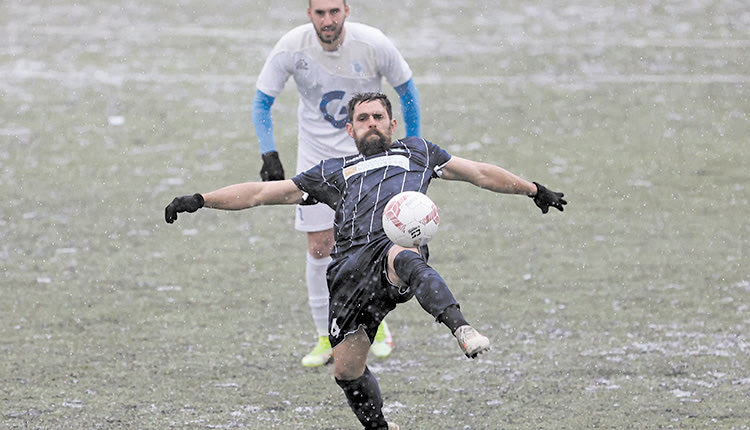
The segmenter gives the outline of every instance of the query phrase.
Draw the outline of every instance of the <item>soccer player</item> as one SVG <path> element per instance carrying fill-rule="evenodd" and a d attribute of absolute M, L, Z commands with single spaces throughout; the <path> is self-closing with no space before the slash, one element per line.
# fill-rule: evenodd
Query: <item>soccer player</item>
<path fill-rule="evenodd" d="M 279 40 L 268 57 L 257 79 L 257 89 L 252 106 L 252 117 L 262 156 L 263 164 L 260 174 L 263 181 L 284 180 L 284 172 L 274 140 L 271 113 L 271 107 L 290 76 L 294 78 L 299 95 L 298 118 L 297 173 L 303 172 L 324 159 L 356 154 L 356 147 L 345 131 L 347 102 L 355 92 L 380 91 L 383 76 L 394 87 L 399 96 L 407 136 L 421 136 L 419 96 L 409 66 L 390 40 L 379 30 L 359 23 L 345 22 L 351 11 L 345 0 L 310 0 L 307 13 L 311 23 L 292 29 Z M 306 232 L 307 248 L 305 275 L 312 318 L 318 333 L 318 344 L 301 360 L 304 366 L 313 367 L 327 364 L 333 355 L 328 336 L 328 292 L 325 276 L 333 243 L 333 211 L 325 204 L 298 206 L 295 218 L 295 229 Z M 391 354 L 394 340 L 384 321 L 371 350 L 376 357 L 384 358 Z"/>
<path fill-rule="evenodd" d="M 322 202 L 335 209 L 335 243 L 327 276 L 330 293 L 329 336 L 333 347 L 335 380 L 344 392 L 350 406 L 363 426 L 368 429 L 398 429 L 397 425 L 386 421 L 382 412 L 382 399 L 377 381 L 366 365 L 368 352 L 380 322 L 398 304 L 415 297 L 422 308 L 452 332 L 465 356 L 473 358 L 489 348 L 489 339 L 478 332 L 465 320 L 457 301 L 440 275 L 427 264 L 427 248 L 405 248 L 392 243 L 383 231 L 381 218 L 386 202 L 401 191 L 425 192 L 433 179 L 463 181 L 497 193 L 528 195 L 545 214 L 552 206 L 562 211 L 566 203 L 562 194 L 521 178 L 503 168 L 450 155 L 438 146 L 421 138 L 409 137 L 395 141 L 391 140 L 396 125 L 388 98 L 380 93 L 356 94 L 349 102 L 347 131 L 356 144 L 359 154 L 326 160 L 289 180 L 272 182 L 252 182 L 232 185 L 208 193 L 177 197 L 164 209 L 167 223 L 175 222 L 178 212 L 193 212 L 204 206 L 223 210 L 238 210 L 262 205 Z"/>

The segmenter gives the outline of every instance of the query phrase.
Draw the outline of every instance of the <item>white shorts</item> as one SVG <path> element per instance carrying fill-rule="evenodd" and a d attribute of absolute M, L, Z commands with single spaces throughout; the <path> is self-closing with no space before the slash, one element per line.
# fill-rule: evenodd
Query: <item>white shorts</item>
<path fill-rule="evenodd" d="M 326 204 L 321 203 L 313 205 L 297 205 L 295 213 L 295 229 L 299 231 L 308 232 L 316 232 L 328 230 L 333 228 L 334 216 L 334 211 Z"/>
<path fill-rule="evenodd" d="M 297 205 L 295 213 L 295 229 L 299 231 L 308 232 L 316 232 L 328 230 L 333 228 L 334 220 L 334 211 L 326 204 L 321 203 L 314 205 Z M 298 174 L 307 170 L 318 164 L 321 160 L 329 158 L 340 157 L 356 151 L 353 141 L 351 141 L 351 147 L 340 148 L 337 150 L 332 149 L 326 154 L 314 150 L 311 145 L 305 145 L 298 135 L 297 164 L 296 172 Z"/>

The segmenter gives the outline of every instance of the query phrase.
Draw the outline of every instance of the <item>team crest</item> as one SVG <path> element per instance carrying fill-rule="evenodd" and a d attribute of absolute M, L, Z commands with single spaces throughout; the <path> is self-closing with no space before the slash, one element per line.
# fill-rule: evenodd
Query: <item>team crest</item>
<path fill-rule="evenodd" d="M 351 64 L 352 70 L 356 75 L 361 76 L 363 75 L 364 69 L 360 62 L 358 60 L 354 60 Z"/>
<path fill-rule="evenodd" d="M 303 58 L 299 58 L 296 62 L 295 64 L 295 68 L 298 70 L 308 70 L 309 68 L 307 61 Z"/>

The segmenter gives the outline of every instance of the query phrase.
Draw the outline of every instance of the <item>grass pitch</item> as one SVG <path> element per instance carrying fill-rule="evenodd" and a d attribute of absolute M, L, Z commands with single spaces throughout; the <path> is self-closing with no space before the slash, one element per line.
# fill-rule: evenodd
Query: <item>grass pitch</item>
<path fill-rule="evenodd" d="M 492 162 L 565 193 L 570 203 L 565 212 L 542 216 L 528 199 L 478 191 L 465 184 L 435 182 L 429 193 L 441 209 L 441 229 L 431 245 L 433 264 L 450 284 L 469 319 L 493 341 L 493 350 L 473 361 L 464 358 L 448 333 L 411 301 L 388 316 L 397 344 L 390 359 L 370 362 L 384 392 L 386 416 L 406 429 L 749 428 L 750 230 L 744 216 L 750 207 L 749 82 L 750 13 L 743 1 L 542 3 L 457 1 L 448 3 L 419 1 L 352 4 L 352 18 L 384 29 L 409 60 L 422 99 L 424 136 L 459 156 Z M 0 17 L 0 183 L 6 195 L 0 213 L 0 427 L 13 429 L 174 428 L 356 429 L 357 424 L 328 368 L 306 370 L 298 364 L 314 340 L 303 281 L 304 237 L 292 228 L 292 207 L 270 207 L 237 213 L 210 211 L 181 215 L 175 226 L 163 223 L 163 207 L 175 196 L 258 178 L 260 160 L 250 118 L 254 81 L 271 46 L 288 28 L 306 21 L 304 5 L 275 2 L 132 2 L 122 5 L 94 0 L 84 4 L 27 2 L 4 3 Z M 273 107 L 278 145 L 287 169 L 294 165 L 296 93 L 291 82 Z"/>

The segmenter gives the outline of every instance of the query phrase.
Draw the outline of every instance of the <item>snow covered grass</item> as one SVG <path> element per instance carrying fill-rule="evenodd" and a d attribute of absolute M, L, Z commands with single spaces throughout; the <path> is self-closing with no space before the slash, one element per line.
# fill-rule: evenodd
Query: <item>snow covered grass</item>
<path fill-rule="evenodd" d="M 386 415 L 404 428 L 466 429 L 609 428 L 748 428 L 750 294 L 748 209 L 750 112 L 746 53 L 750 40 L 750 14 L 742 1 L 542 3 L 414 0 L 352 3 L 353 19 L 379 26 L 398 44 L 411 64 L 421 94 L 425 137 L 461 156 L 493 162 L 565 193 L 571 203 L 565 212 L 542 216 L 528 199 L 472 191 L 467 185 L 435 182 L 429 194 L 441 208 L 441 229 L 432 243 L 432 262 L 452 287 L 470 321 L 492 339 L 493 349 L 472 362 L 460 354 L 454 340 L 413 302 L 400 306 L 389 318 L 397 348 L 389 360 L 370 362 L 384 392 Z M 303 6 L 281 2 L 134 2 L 122 5 L 94 0 L 85 4 L 13 2 L 3 6 L 0 56 L 0 179 L 5 199 L 0 214 L 0 428 L 355 428 L 355 421 L 328 368 L 309 370 L 298 364 L 314 338 L 303 283 L 304 237 L 292 228 L 292 208 L 275 207 L 240 213 L 201 212 L 182 216 L 174 226 L 163 223 L 163 207 L 175 196 L 258 178 L 260 163 L 249 115 L 254 79 L 274 41 L 290 27 L 305 21 Z M 274 105 L 277 138 L 286 166 L 294 166 L 296 96 L 292 83 Z"/>

